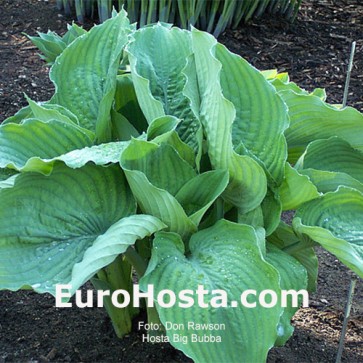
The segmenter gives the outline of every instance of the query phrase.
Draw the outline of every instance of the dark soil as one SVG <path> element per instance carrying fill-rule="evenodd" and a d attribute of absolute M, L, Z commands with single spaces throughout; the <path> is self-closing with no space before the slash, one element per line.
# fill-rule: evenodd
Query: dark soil
<path fill-rule="evenodd" d="M 292 25 L 280 19 L 265 17 L 262 21 L 254 22 L 222 35 L 220 41 L 233 51 L 242 55 L 259 69 L 276 68 L 280 71 L 287 71 L 293 80 L 308 90 L 318 87 L 327 88 L 328 102 L 341 104 L 351 41 L 358 41 L 348 101 L 351 105 L 363 111 L 363 94 L 362 90 L 363 72 L 363 3 L 359 0 L 319 0 L 315 1 L 305 1 L 297 21 Z M 54 298 L 48 295 L 38 295 L 32 292 L 16 292 L 0 291 L 0 362 L 189 362 L 188 358 L 168 345 L 141 343 L 141 332 L 134 332 L 122 340 L 116 338 L 104 309 L 93 308 L 81 309 L 76 308 L 64 309 L 55 308 Z M 1 0 L 0 7 L 0 122 L 26 104 L 23 93 L 38 101 L 48 100 L 53 93 L 53 87 L 47 76 L 48 70 L 38 58 L 36 50 L 22 33 L 33 35 L 38 31 L 54 30 L 61 33 L 66 30 L 66 23 L 71 21 L 57 12 L 53 1 L 26 0 L 22 1 Z M 312 295 L 309 308 L 300 309 L 293 319 L 295 333 L 285 347 L 272 349 L 267 362 L 331 362 L 335 361 L 345 304 L 351 276 L 347 269 L 328 253 L 318 250 L 320 265 L 318 291 Z M 357 285 L 348 329 L 343 357 L 343 362 L 363 362 L 363 285 L 361 279 Z"/>

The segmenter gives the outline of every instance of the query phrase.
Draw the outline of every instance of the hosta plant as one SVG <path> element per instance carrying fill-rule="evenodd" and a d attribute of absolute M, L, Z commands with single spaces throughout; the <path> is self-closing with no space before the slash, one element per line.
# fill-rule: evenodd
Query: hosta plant
<path fill-rule="evenodd" d="M 161 290 L 170 289 L 177 295 L 182 290 L 224 290 L 228 296 L 227 306 L 211 307 L 211 294 L 205 296 L 206 308 L 195 304 L 185 309 L 177 305 L 167 308 L 155 301 L 155 307 L 147 307 L 149 322 L 226 324 L 220 332 L 221 342 L 204 344 L 190 341 L 186 344 L 172 340 L 173 333 L 202 336 L 207 332 L 169 329 L 159 333 L 170 337 L 172 344 L 197 362 L 263 362 L 272 346 L 284 344 L 294 331 L 289 321 L 297 309 L 291 302 L 267 308 L 258 302 L 253 309 L 238 304 L 242 292 L 253 288 L 257 293 L 267 289 L 280 296 L 282 290 L 315 290 L 318 265 L 313 246 L 321 245 L 363 278 L 363 115 L 353 108 L 341 108 L 325 103 L 325 92 L 319 89 L 309 93 L 290 82 L 286 74 L 258 71 L 242 58 L 230 52 L 210 35 L 195 29 L 189 32 L 163 23 L 137 30 L 130 24 L 125 12 L 121 11 L 102 24 L 79 36 L 69 43 L 55 60 L 49 74 L 56 90 L 50 101 L 38 103 L 28 99 L 29 105 L 2 123 L 0 130 L 0 288 L 9 290 L 32 289 L 37 292 L 55 294 L 57 284 L 70 284 L 72 294 L 89 279 L 98 290 L 127 290 L 132 295 L 134 282 L 145 292 L 151 284 L 156 296 Z M 139 313 L 133 304 L 117 309 L 106 296 L 105 305 L 119 337 L 130 331 L 132 318 Z M 291 225 L 282 221 L 281 216 L 284 210 L 296 210 Z"/>

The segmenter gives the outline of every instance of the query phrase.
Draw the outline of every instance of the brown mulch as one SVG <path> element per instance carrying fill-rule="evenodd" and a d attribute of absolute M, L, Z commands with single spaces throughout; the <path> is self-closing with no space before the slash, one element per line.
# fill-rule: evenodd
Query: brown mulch
<path fill-rule="evenodd" d="M 231 50 L 243 56 L 259 69 L 275 68 L 289 73 L 292 80 L 308 90 L 318 87 L 326 88 L 329 103 L 342 103 L 344 83 L 351 43 L 357 41 L 356 53 L 349 94 L 348 103 L 363 111 L 363 94 L 362 90 L 363 72 L 363 3 L 359 0 L 305 0 L 297 21 L 291 25 L 283 20 L 266 16 L 262 19 L 223 34 L 219 40 Z M 168 345 L 154 345 L 141 343 L 140 332 L 134 332 L 121 341 L 114 336 L 111 324 L 104 310 L 96 308 L 80 309 L 60 309 L 54 307 L 54 298 L 48 295 L 38 295 L 32 292 L 16 292 L 0 291 L 0 362 L 188 362 L 185 356 Z M 72 21 L 57 12 L 53 1 L 26 0 L 22 1 L 1 0 L 0 7 L 0 122 L 26 104 L 23 93 L 38 101 L 48 100 L 54 89 L 47 76 L 48 70 L 36 55 L 37 51 L 22 33 L 33 35 L 38 31 L 54 30 L 63 33 L 66 29 L 66 23 Z M 335 358 L 350 279 L 347 269 L 328 253 L 319 250 L 320 267 L 318 292 L 311 296 L 310 307 L 299 311 L 294 317 L 295 333 L 285 347 L 272 349 L 267 362 L 334 362 Z M 363 362 L 363 288 L 360 280 L 357 285 L 343 356 L 343 362 Z"/>

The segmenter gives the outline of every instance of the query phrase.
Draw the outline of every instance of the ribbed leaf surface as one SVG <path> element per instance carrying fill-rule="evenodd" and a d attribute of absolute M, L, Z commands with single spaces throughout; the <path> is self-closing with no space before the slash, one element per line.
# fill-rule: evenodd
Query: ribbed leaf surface
<path fill-rule="evenodd" d="M 133 170 L 138 170 L 145 174 L 145 175 L 151 183 L 157 187 L 165 190 L 174 195 L 190 180 L 196 176 L 196 172 L 194 170 L 187 162 L 183 160 L 173 147 L 167 144 L 158 145 L 152 142 L 143 141 L 134 139 L 123 154 L 122 161 L 122 165 L 128 169 Z"/>
<path fill-rule="evenodd" d="M 264 171 L 257 162 L 248 156 L 237 155 L 233 149 L 232 138 L 232 124 L 236 116 L 236 110 L 232 103 L 223 96 L 223 91 L 220 85 L 220 74 L 222 65 L 215 56 L 215 51 L 216 41 L 213 37 L 206 33 L 200 32 L 194 29 L 192 35 L 201 104 L 200 107 L 200 115 L 208 143 L 208 153 L 213 168 L 229 170 L 230 178 L 230 184 L 223 196 L 229 201 L 240 208 L 243 212 L 247 212 L 255 208 L 260 204 L 266 193 L 266 179 Z"/>
<path fill-rule="evenodd" d="M 127 47 L 134 82 L 140 105 L 149 123 L 156 118 L 166 115 L 175 116 L 181 120 L 177 129 L 181 139 L 193 148 L 196 153 L 200 153 L 202 133 L 199 119 L 190 106 L 192 101 L 184 94 L 184 89 L 188 80 L 188 76 L 184 71 L 189 57 L 192 53 L 190 33 L 176 28 L 170 29 L 164 25 L 158 24 L 151 27 L 141 29 L 134 34 L 134 40 Z"/>
<path fill-rule="evenodd" d="M 363 193 L 363 184 L 349 175 L 341 172 L 331 172 L 322 170 L 308 169 L 299 170 L 299 173 L 308 176 L 312 183 L 316 186 L 317 190 L 321 193 L 333 192 L 337 190 L 339 186 L 345 186 L 356 189 Z"/>
<path fill-rule="evenodd" d="M 43 172 L 49 172 L 50 167 L 44 166 L 40 159 L 51 159 L 57 157 L 75 149 L 80 149 L 93 144 L 92 140 L 84 130 L 75 124 L 52 120 L 44 122 L 34 119 L 29 119 L 20 124 L 8 124 L 0 126 L 0 167 L 5 167 L 10 166 L 15 169 L 24 171 L 31 170 L 39 170 Z"/>
<path fill-rule="evenodd" d="M 135 202 L 126 184 L 122 171 L 116 166 L 106 168 L 89 165 L 75 171 L 61 164 L 54 166 L 52 174 L 47 176 L 37 173 L 25 173 L 18 176 L 12 188 L 0 189 L 0 229 L 0 284 L 2 288 L 16 290 L 26 285 L 30 285 L 38 292 L 48 292 L 55 293 L 55 283 L 74 283 L 73 291 L 93 275 L 100 268 L 110 263 L 120 253 L 138 238 L 163 227 L 155 218 L 119 220 L 136 212 Z M 127 235 L 131 229 L 134 240 Z M 92 252 L 86 252 L 90 247 Z"/>
<path fill-rule="evenodd" d="M 98 138 L 103 141 L 110 131 L 110 112 L 116 88 L 116 77 L 122 50 L 126 43 L 130 28 L 125 11 L 121 11 L 118 15 L 98 26 L 94 26 L 89 32 L 79 37 L 65 49 L 57 59 L 51 70 L 50 77 L 56 87 L 56 92 L 51 101 L 67 108 L 77 116 L 81 125 L 86 128 L 96 132 Z"/>
<path fill-rule="evenodd" d="M 286 291 L 291 290 L 298 291 L 307 289 L 307 272 L 303 265 L 296 259 L 272 245 L 273 244 L 268 244 L 266 257 L 266 261 L 275 267 L 279 273 L 280 277 L 280 285 L 282 289 Z M 294 302 L 290 296 L 287 302 L 288 303 L 281 317 L 280 323 L 278 327 L 278 338 L 275 344 L 279 346 L 283 346 L 293 333 L 294 329 L 290 322 L 291 319 L 299 308 L 300 307 L 293 307 Z M 301 305 L 301 299 L 298 304 Z"/>
<path fill-rule="evenodd" d="M 273 234 L 268 237 L 267 240 L 272 243 L 280 249 L 284 249 L 284 251 L 292 256 L 302 264 L 305 268 L 307 272 L 308 279 L 308 283 L 307 285 L 308 291 L 312 292 L 316 291 L 317 278 L 318 274 L 318 266 L 319 264 L 313 247 L 309 246 L 304 246 L 300 249 L 294 249 L 290 250 L 289 247 L 293 247 L 294 245 L 302 243 L 296 235 L 293 230 L 291 226 L 281 221 L 280 224 Z"/>
<path fill-rule="evenodd" d="M 235 105 L 236 113 L 232 128 L 232 141 L 235 149 L 239 152 L 253 155 L 263 164 L 267 172 L 277 184 L 281 184 L 284 174 L 284 164 L 287 157 L 287 147 L 284 135 L 284 131 L 288 126 L 287 108 L 275 90 L 257 69 L 253 67 L 246 61 L 237 55 L 230 52 L 223 45 L 219 44 L 216 47 L 216 58 L 222 63 L 222 68 L 220 73 L 222 90 L 224 96 Z"/>
<path fill-rule="evenodd" d="M 146 289 L 148 284 L 153 284 L 155 288 L 155 297 L 161 289 L 170 289 L 178 296 L 180 291 L 186 289 L 195 291 L 200 284 L 210 293 L 204 297 L 204 302 L 210 304 L 213 290 L 224 290 L 228 295 L 228 307 L 199 307 L 196 295 L 194 306 L 187 308 L 182 308 L 175 305 L 170 308 L 157 307 L 162 323 L 170 322 L 184 324 L 185 330 L 168 329 L 166 333 L 170 338 L 173 345 L 198 362 L 232 362 L 261 362 L 265 360 L 268 351 L 273 345 L 277 337 L 277 327 L 282 311 L 282 307 L 262 308 L 257 301 L 256 308 L 243 308 L 240 303 L 240 295 L 244 290 L 254 288 L 258 293 L 265 289 L 273 289 L 278 295 L 280 291 L 278 272 L 262 258 L 257 235 L 252 227 L 220 220 L 215 226 L 201 231 L 191 237 L 189 246 L 190 254 L 186 258 L 182 241 L 177 235 L 168 233 L 158 233 L 153 244 L 152 258 L 148 269 L 141 281 L 142 288 Z M 225 328 L 216 331 L 187 329 L 189 321 L 198 324 L 225 324 Z M 192 342 L 192 334 L 201 338 L 204 334 L 222 337 L 220 343 L 208 343 Z M 172 341 L 173 333 L 188 336 L 188 344 Z M 231 301 L 237 301 L 237 307 L 230 307 Z"/>
<path fill-rule="evenodd" d="M 175 197 L 183 207 L 186 212 L 194 223 L 198 226 L 202 218 L 205 213 L 212 204 L 224 191 L 228 184 L 228 172 L 221 170 L 216 170 L 203 173 L 188 181 L 178 192 Z"/>
<path fill-rule="evenodd" d="M 280 188 L 279 189 L 279 193 L 282 204 L 283 210 L 289 210 L 296 209 L 300 205 L 308 201 L 318 197 L 320 195 L 316 187 L 310 179 L 305 175 L 299 174 L 299 172 L 290 165 L 291 164 L 286 163 L 285 170 L 285 178 Z"/>
<path fill-rule="evenodd" d="M 130 145 L 123 153 L 121 159 L 121 165 L 125 172 L 128 182 L 135 197 L 143 213 L 150 214 L 158 218 L 166 224 L 170 231 L 178 233 L 185 238 L 197 229 L 193 222 L 189 219 L 184 210 L 172 193 L 176 193 L 189 179 L 194 177 L 196 174 L 189 164 L 182 159 L 171 146 L 164 144 L 160 146 L 151 142 L 137 140 L 133 140 Z"/>
<path fill-rule="evenodd" d="M 288 145 L 289 159 L 290 163 L 295 163 L 302 154 L 308 144 L 312 141 L 320 139 L 326 139 L 333 136 L 337 136 L 349 142 L 352 147 L 363 150 L 363 116 L 360 112 L 353 108 L 348 107 L 340 110 L 325 103 L 318 97 L 313 95 L 299 95 L 291 91 L 283 91 L 280 94 L 288 106 L 290 119 L 290 126 L 285 133 Z"/>
<path fill-rule="evenodd" d="M 299 162 L 299 167 L 304 169 L 308 168 L 328 171 L 333 172 L 338 172 L 347 174 L 354 178 L 363 184 L 363 152 L 362 152 L 351 147 L 349 143 L 337 137 L 334 137 L 327 140 L 318 140 L 309 144 L 303 156 Z"/>
<path fill-rule="evenodd" d="M 299 208 L 293 222 L 294 229 L 300 234 L 304 234 L 320 244 L 334 255 L 361 277 L 363 277 L 363 194 L 356 190 L 344 187 L 340 187 L 336 192 L 331 192 L 324 195 L 305 204 Z"/>

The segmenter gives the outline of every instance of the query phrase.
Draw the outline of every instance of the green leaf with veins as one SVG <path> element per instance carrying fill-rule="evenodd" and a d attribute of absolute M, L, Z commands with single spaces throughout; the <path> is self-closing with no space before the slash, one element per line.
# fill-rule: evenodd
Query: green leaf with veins
<path fill-rule="evenodd" d="M 305 235 L 321 245 L 327 250 L 332 253 L 342 262 L 355 272 L 361 277 L 363 277 L 363 194 L 357 190 L 341 186 L 337 191 L 328 193 L 303 205 L 298 209 L 293 222 L 294 229 L 298 235 Z"/>
<path fill-rule="evenodd" d="M 232 53 L 220 43 L 215 46 L 215 56 L 222 65 L 220 76 L 221 87 L 224 97 L 233 103 L 236 112 L 232 127 L 232 140 L 234 148 L 241 151 L 246 149 L 246 155 L 251 155 L 257 159 L 265 169 L 267 173 L 277 185 L 281 184 L 284 174 L 284 164 L 287 157 L 287 147 L 284 132 L 288 125 L 287 108 L 274 88 L 265 79 L 262 74 L 241 57 Z"/>
<path fill-rule="evenodd" d="M 194 167 L 198 167 L 193 149 L 181 140 L 177 132 L 172 130 L 155 137 L 155 138 L 151 141 L 159 145 L 166 144 L 172 146 L 182 159 L 186 161 L 190 166 Z M 156 122 L 160 119 L 155 119 Z"/>
<path fill-rule="evenodd" d="M 203 216 L 212 204 L 224 191 L 228 184 L 228 172 L 221 170 L 214 170 L 216 171 L 211 171 L 200 174 L 189 180 L 178 192 L 175 197 L 183 207 L 187 214 L 195 225 L 199 225 Z"/>
<path fill-rule="evenodd" d="M 363 115 L 356 109 L 349 107 L 342 109 L 338 109 L 325 103 L 318 97 L 314 95 L 299 95 L 290 90 L 279 93 L 288 106 L 290 119 L 290 125 L 285 134 L 288 146 L 289 158 L 289 162 L 294 164 L 303 153 L 308 144 L 315 140 L 322 139 L 326 139 L 333 136 L 337 136 L 347 141 L 354 149 L 363 150 Z"/>
<path fill-rule="evenodd" d="M 307 286 L 307 273 L 305 268 L 298 260 L 271 244 L 267 244 L 267 248 L 266 261 L 276 268 L 279 273 L 280 279 L 280 286 L 282 290 L 298 292 L 301 290 L 306 290 Z M 274 345 L 283 346 L 293 333 L 294 329 L 290 322 L 291 319 L 299 308 L 302 302 L 302 297 L 300 294 L 295 302 L 293 298 L 290 294 L 286 302 L 287 304 L 284 310 L 278 327 L 278 337 Z M 280 299 L 279 304 L 283 303 Z"/>
<path fill-rule="evenodd" d="M 167 144 L 158 145 L 153 142 L 149 142 L 135 139 L 133 139 L 130 145 L 123 154 L 122 160 L 122 164 L 126 169 L 133 170 L 138 170 L 145 174 L 149 181 L 158 188 L 163 189 L 174 195 L 178 192 L 183 185 L 196 176 L 196 173 L 192 167 L 180 157 L 173 147 Z"/>
<path fill-rule="evenodd" d="M 43 122 L 35 119 L 27 119 L 21 124 L 8 124 L 0 126 L 0 168 L 9 167 L 21 171 L 40 171 L 46 173 L 50 172 L 50 166 L 45 165 L 42 160 L 54 158 L 67 153 L 75 149 L 80 149 L 93 144 L 93 140 L 89 136 L 89 132 L 70 122 L 66 123 L 61 121 L 51 120 L 47 122 Z"/>
<path fill-rule="evenodd" d="M 122 154 L 120 163 L 124 171 L 131 189 L 143 213 L 154 215 L 166 224 L 170 230 L 186 237 L 196 230 L 196 226 L 188 217 L 180 204 L 174 196 L 185 183 L 196 174 L 190 165 L 184 161 L 172 147 L 166 144 L 158 145 L 154 143 L 133 139 L 128 147 Z M 173 174 L 173 178 L 169 177 Z"/>
<path fill-rule="evenodd" d="M 200 307 L 196 299 L 193 306 L 186 308 L 179 307 L 178 303 L 169 308 L 163 308 L 157 304 L 156 305 L 162 323 L 171 322 L 185 325 L 185 331 L 171 329 L 166 331 L 172 344 L 194 360 L 200 362 L 224 362 L 228 353 L 228 362 L 239 362 L 242 356 L 245 361 L 264 361 L 270 348 L 274 345 L 278 335 L 277 328 L 283 308 L 279 306 L 264 308 L 258 304 L 255 308 L 247 309 L 240 305 L 240 294 L 245 290 L 253 288 L 259 293 L 265 289 L 273 290 L 280 295 L 279 276 L 276 270 L 264 260 L 259 247 L 258 236 L 252 227 L 221 220 L 212 227 L 194 234 L 189 243 L 190 253 L 185 257 L 184 245 L 178 234 L 159 232 L 154 241 L 151 261 L 148 269 L 140 282 L 142 289 L 146 291 L 148 283 L 154 285 L 155 297 L 162 289 L 170 289 L 177 297 L 181 290 L 191 290 L 195 292 L 200 284 L 210 293 L 203 298 L 208 307 Z M 188 322 L 199 324 L 225 324 L 225 329 L 208 333 L 222 337 L 220 343 L 200 343 L 192 341 L 192 334 L 199 337 L 207 334 L 205 330 L 187 330 Z M 224 290 L 228 295 L 228 307 L 212 307 L 211 302 L 212 290 Z M 188 344 L 183 344 L 172 339 L 174 333 L 188 337 Z M 238 307 L 231 308 L 231 300 L 238 302 Z"/>
<path fill-rule="evenodd" d="M 303 169 L 298 171 L 299 173 L 307 176 L 316 187 L 319 192 L 322 193 L 333 192 L 337 190 L 339 186 L 344 186 L 356 189 L 362 193 L 363 193 L 363 184 L 349 175 L 345 173 L 339 172 L 332 172 L 323 170 L 309 169 Z"/>
<path fill-rule="evenodd" d="M 191 103 L 196 101 L 189 99 L 190 93 L 183 91 L 191 85 L 192 79 L 195 75 L 195 69 L 186 66 L 189 58 L 192 53 L 190 32 L 174 28 L 170 29 L 160 24 L 156 25 L 138 30 L 133 35 L 133 39 L 126 48 L 130 62 L 132 76 L 140 105 L 147 119 L 149 124 L 155 119 L 167 115 L 174 116 L 181 120 L 177 128 L 178 133 L 182 140 L 192 147 L 196 154 L 200 157 L 202 137 L 201 125 L 198 116 L 191 107 Z M 156 53 L 155 49 L 156 43 L 158 48 Z"/>
<path fill-rule="evenodd" d="M 282 204 L 283 210 L 291 210 L 295 209 L 302 204 L 308 201 L 316 198 L 320 196 L 320 194 L 314 184 L 308 176 L 300 174 L 300 170 L 297 170 L 288 163 L 286 163 L 285 170 L 285 178 L 279 190 L 279 194 Z"/>
<path fill-rule="evenodd" d="M 216 41 L 211 35 L 193 29 L 192 34 L 193 47 L 197 72 L 199 92 L 201 101 L 200 108 L 200 116 L 208 142 L 208 153 L 213 169 L 223 169 L 229 171 L 230 183 L 224 194 L 225 199 L 239 208 L 244 213 L 254 209 L 262 202 L 267 190 L 267 183 L 265 174 L 261 166 L 249 156 L 239 155 L 233 150 L 232 137 L 232 125 L 236 115 L 236 111 L 234 105 L 223 96 L 223 91 L 220 85 L 220 74 L 222 67 L 222 63 L 215 57 Z"/>
<path fill-rule="evenodd" d="M 24 123 L 27 119 L 31 119 L 36 118 L 44 121 L 48 121 L 52 119 L 67 122 L 71 121 L 79 126 L 79 121 L 75 115 L 64 107 L 56 104 L 52 104 L 47 102 L 35 102 L 28 99 L 35 108 L 29 105 L 22 108 L 14 115 L 6 119 L 2 122 L 2 126 L 8 123 L 13 123 L 17 124 Z M 34 111 L 43 111 L 35 116 Z M 90 136 L 93 133 L 89 132 Z M 45 112 L 47 110 L 50 112 Z"/>
<path fill-rule="evenodd" d="M 13 291 L 30 284 L 37 292 L 48 292 L 55 293 L 55 283 L 71 283 L 73 292 L 96 273 L 101 268 L 111 263 L 116 256 L 124 251 L 139 238 L 142 238 L 165 226 L 153 216 L 132 216 L 136 211 L 136 204 L 127 186 L 122 170 L 118 166 L 104 167 L 88 165 L 76 170 L 71 169 L 60 163 L 55 165 L 52 174 L 47 176 L 37 173 L 25 173 L 18 176 L 12 188 L 0 189 L 0 205 L 7 205 L 0 212 L 0 285 Z M 19 263 L 14 263 L 15 258 Z"/>
<path fill-rule="evenodd" d="M 300 240 L 294 232 L 291 226 L 286 224 L 285 222 L 281 221 L 279 226 L 271 235 L 267 237 L 268 242 L 273 244 L 299 261 L 305 268 L 307 272 L 308 279 L 307 290 L 311 292 L 317 291 L 316 290 L 318 271 L 318 260 L 313 247 L 311 243 L 305 243 L 305 239 Z"/>
<path fill-rule="evenodd" d="M 95 132 L 98 140 L 102 142 L 109 141 L 111 136 L 110 119 L 110 113 L 116 89 L 116 78 L 122 51 L 127 42 L 131 29 L 125 11 L 121 11 L 118 15 L 93 28 L 89 32 L 78 38 L 67 47 L 57 59 L 50 73 L 50 77 L 57 88 L 51 102 L 64 106 L 77 116 L 81 126 Z"/>
<path fill-rule="evenodd" d="M 344 173 L 351 176 L 361 183 L 363 183 L 363 152 L 355 149 L 346 141 L 337 137 L 333 137 L 326 140 L 317 140 L 310 143 L 302 157 L 298 160 L 297 167 L 300 169 L 313 169 Z"/>

